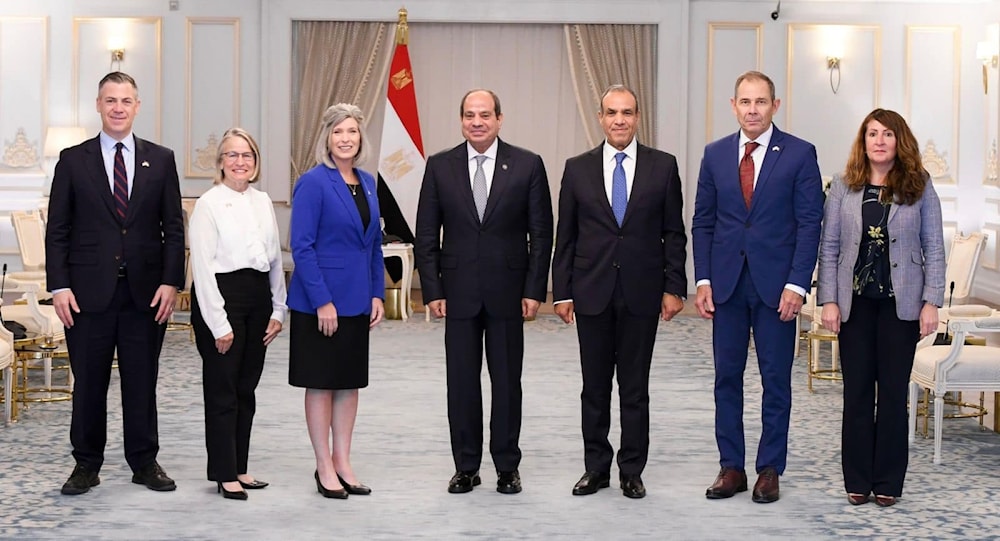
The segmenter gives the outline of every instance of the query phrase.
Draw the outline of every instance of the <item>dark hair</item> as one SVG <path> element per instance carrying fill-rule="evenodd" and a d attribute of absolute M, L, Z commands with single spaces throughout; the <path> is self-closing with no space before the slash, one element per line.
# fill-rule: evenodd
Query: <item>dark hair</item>
<path fill-rule="evenodd" d="M 106 74 L 100 81 L 98 87 L 99 93 L 104 84 L 109 82 L 121 84 L 130 84 L 134 89 L 138 90 L 135 80 L 129 75 L 123 72 L 117 71 Z"/>
<path fill-rule="evenodd" d="M 627 92 L 632 96 L 636 104 L 635 108 L 635 112 L 638 113 L 639 109 L 638 99 L 636 94 L 632 89 L 625 85 L 621 84 L 611 84 L 604 92 L 601 96 L 599 104 L 599 111 L 603 111 L 603 101 L 610 93 L 617 92 Z"/>
<path fill-rule="evenodd" d="M 462 98 L 460 105 L 460 117 L 464 117 L 464 104 L 469 95 L 476 92 L 486 92 L 490 94 L 494 102 L 494 109 L 493 109 L 495 116 L 501 116 L 501 106 L 499 98 L 492 90 L 480 88 L 475 88 L 466 92 Z"/>
<path fill-rule="evenodd" d="M 845 184 L 853 191 L 860 191 L 870 178 L 870 162 L 866 150 L 866 135 L 869 123 L 874 120 L 880 123 L 893 132 L 896 140 L 896 154 L 893 165 L 886 178 L 886 187 L 883 191 L 884 201 L 898 200 L 902 204 L 913 204 L 922 197 L 926 182 L 927 175 L 922 165 L 922 161 L 917 140 L 901 115 L 891 110 L 877 108 L 867 115 L 862 122 L 851 149 L 844 175 Z"/>
<path fill-rule="evenodd" d="M 775 86 L 772 80 L 765 74 L 761 72 L 752 70 L 742 73 L 737 79 L 734 86 L 734 98 L 737 97 L 739 87 L 742 82 L 748 80 L 760 80 L 766 82 L 768 85 L 772 103 L 775 99 Z"/>

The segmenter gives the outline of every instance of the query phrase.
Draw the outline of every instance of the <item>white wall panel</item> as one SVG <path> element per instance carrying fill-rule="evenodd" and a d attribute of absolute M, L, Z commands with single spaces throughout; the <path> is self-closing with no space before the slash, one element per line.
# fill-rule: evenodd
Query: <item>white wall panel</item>
<path fill-rule="evenodd" d="M 960 178 L 956 159 L 958 155 L 959 131 L 960 65 L 961 34 L 958 26 L 906 26 L 906 110 L 902 111 L 919 144 L 925 159 L 925 166 L 932 176 L 936 185 L 953 184 Z"/>
<path fill-rule="evenodd" d="M 241 86 L 240 81 L 240 27 L 238 18 L 187 18 L 187 78 L 184 176 L 188 178 L 209 178 L 213 176 L 218 142 L 227 128 L 240 125 Z M 260 134 L 252 134 L 257 139 Z"/>
<path fill-rule="evenodd" d="M 820 170 L 826 176 L 843 170 L 852 143 L 862 119 L 879 104 L 881 47 L 880 27 L 869 25 L 789 24 L 788 29 L 787 52 L 787 97 L 783 104 L 785 108 L 785 126 L 778 126 L 798 136 L 815 143 L 826 141 L 824 145 L 817 145 Z M 840 56 L 840 80 L 827 66 L 827 56 Z"/>
<path fill-rule="evenodd" d="M 96 111 L 96 101 L 99 81 L 110 71 L 124 71 L 136 80 L 140 102 L 140 110 L 135 120 L 133 131 L 139 137 L 157 142 L 161 140 L 162 95 L 161 50 L 161 19 L 157 17 L 120 17 L 98 18 L 83 17 L 74 19 L 73 31 L 74 63 L 74 75 L 73 80 L 77 122 L 90 133 L 97 133 L 101 128 L 100 116 Z M 120 64 L 112 64 L 109 43 L 121 43 L 125 50 L 125 58 Z"/>
<path fill-rule="evenodd" d="M 749 23 L 710 22 L 708 26 L 708 44 L 706 92 L 706 144 L 735 131 L 735 124 L 730 100 L 734 93 L 733 84 L 739 75 L 749 70 L 760 70 L 762 62 L 762 25 Z"/>
<path fill-rule="evenodd" d="M 42 151 L 47 121 L 46 111 L 47 91 L 46 75 L 48 54 L 47 45 L 47 17 L 0 17 L 0 95 L 0 172 L 11 172 L 40 171 L 43 167 Z"/>

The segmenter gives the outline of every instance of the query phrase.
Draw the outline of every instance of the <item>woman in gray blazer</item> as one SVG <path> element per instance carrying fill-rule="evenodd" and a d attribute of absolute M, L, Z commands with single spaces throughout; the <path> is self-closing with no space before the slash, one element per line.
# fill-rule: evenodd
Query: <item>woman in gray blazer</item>
<path fill-rule="evenodd" d="M 825 206 L 823 231 L 820 245 L 817 301 L 822 307 L 822 326 L 838 334 L 844 383 L 844 403 L 842 433 L 842 466 L 849 502 L 854 505 L 865 504 L 873 493 L 878 506 L 892 506 L 901 494 L 907 465 L 907 387 L 917 341 L 937 329 L 939 307 L 943 304 L 945 265 L 940 201 L 922 164 L 917 141 L 903 118 L 895 112 L 876 108 L 861 123 L 844 174 L 834 178 Z"/>

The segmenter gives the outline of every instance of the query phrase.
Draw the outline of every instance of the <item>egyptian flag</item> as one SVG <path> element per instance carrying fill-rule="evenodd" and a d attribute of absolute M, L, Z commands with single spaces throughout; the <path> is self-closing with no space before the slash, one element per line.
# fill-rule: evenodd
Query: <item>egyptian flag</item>
<path fill-rule="evenodd" d="M 413 243 L 418 198 L 425 167 L 425 162 L 409 55 L 407 47 L 408 33 L 405 10 L 401 10 L 396 32 L 396 45 L 391 64 L 388 83 L 378 168 L 378 196 L 380 203 L 380 212 L 385 221 L 385 237 L 395 236 L 404 242 Z M 401 275 L 401 268 L 388 268 L 392 280 L 398 280 Z"/>

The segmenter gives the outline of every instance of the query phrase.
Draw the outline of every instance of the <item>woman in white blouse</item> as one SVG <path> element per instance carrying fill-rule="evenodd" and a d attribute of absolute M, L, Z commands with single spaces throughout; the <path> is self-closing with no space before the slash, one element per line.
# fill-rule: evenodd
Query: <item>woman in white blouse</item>
<path fill-rule="evenodd" d="M 255 408 L 255 390 L 262 373 L 266 348 L 280 331 L 287 309 L 277 222 L 269 195 L 251 187 L 260 173 L 260 155 L 258 146 L 250 134 L 239 128 L 232 128 L 224 134 L 219 145 L 214 186 L 198 199 L 189 226 L 191 261 L 194 282 L 191 313 L 198 351 L 202 358 L 208 467 L 207 475 L 226 499 L 247 500 L 246 489 L 260 489 L 269 485 L 247 474 L 250 434 Z"/>

